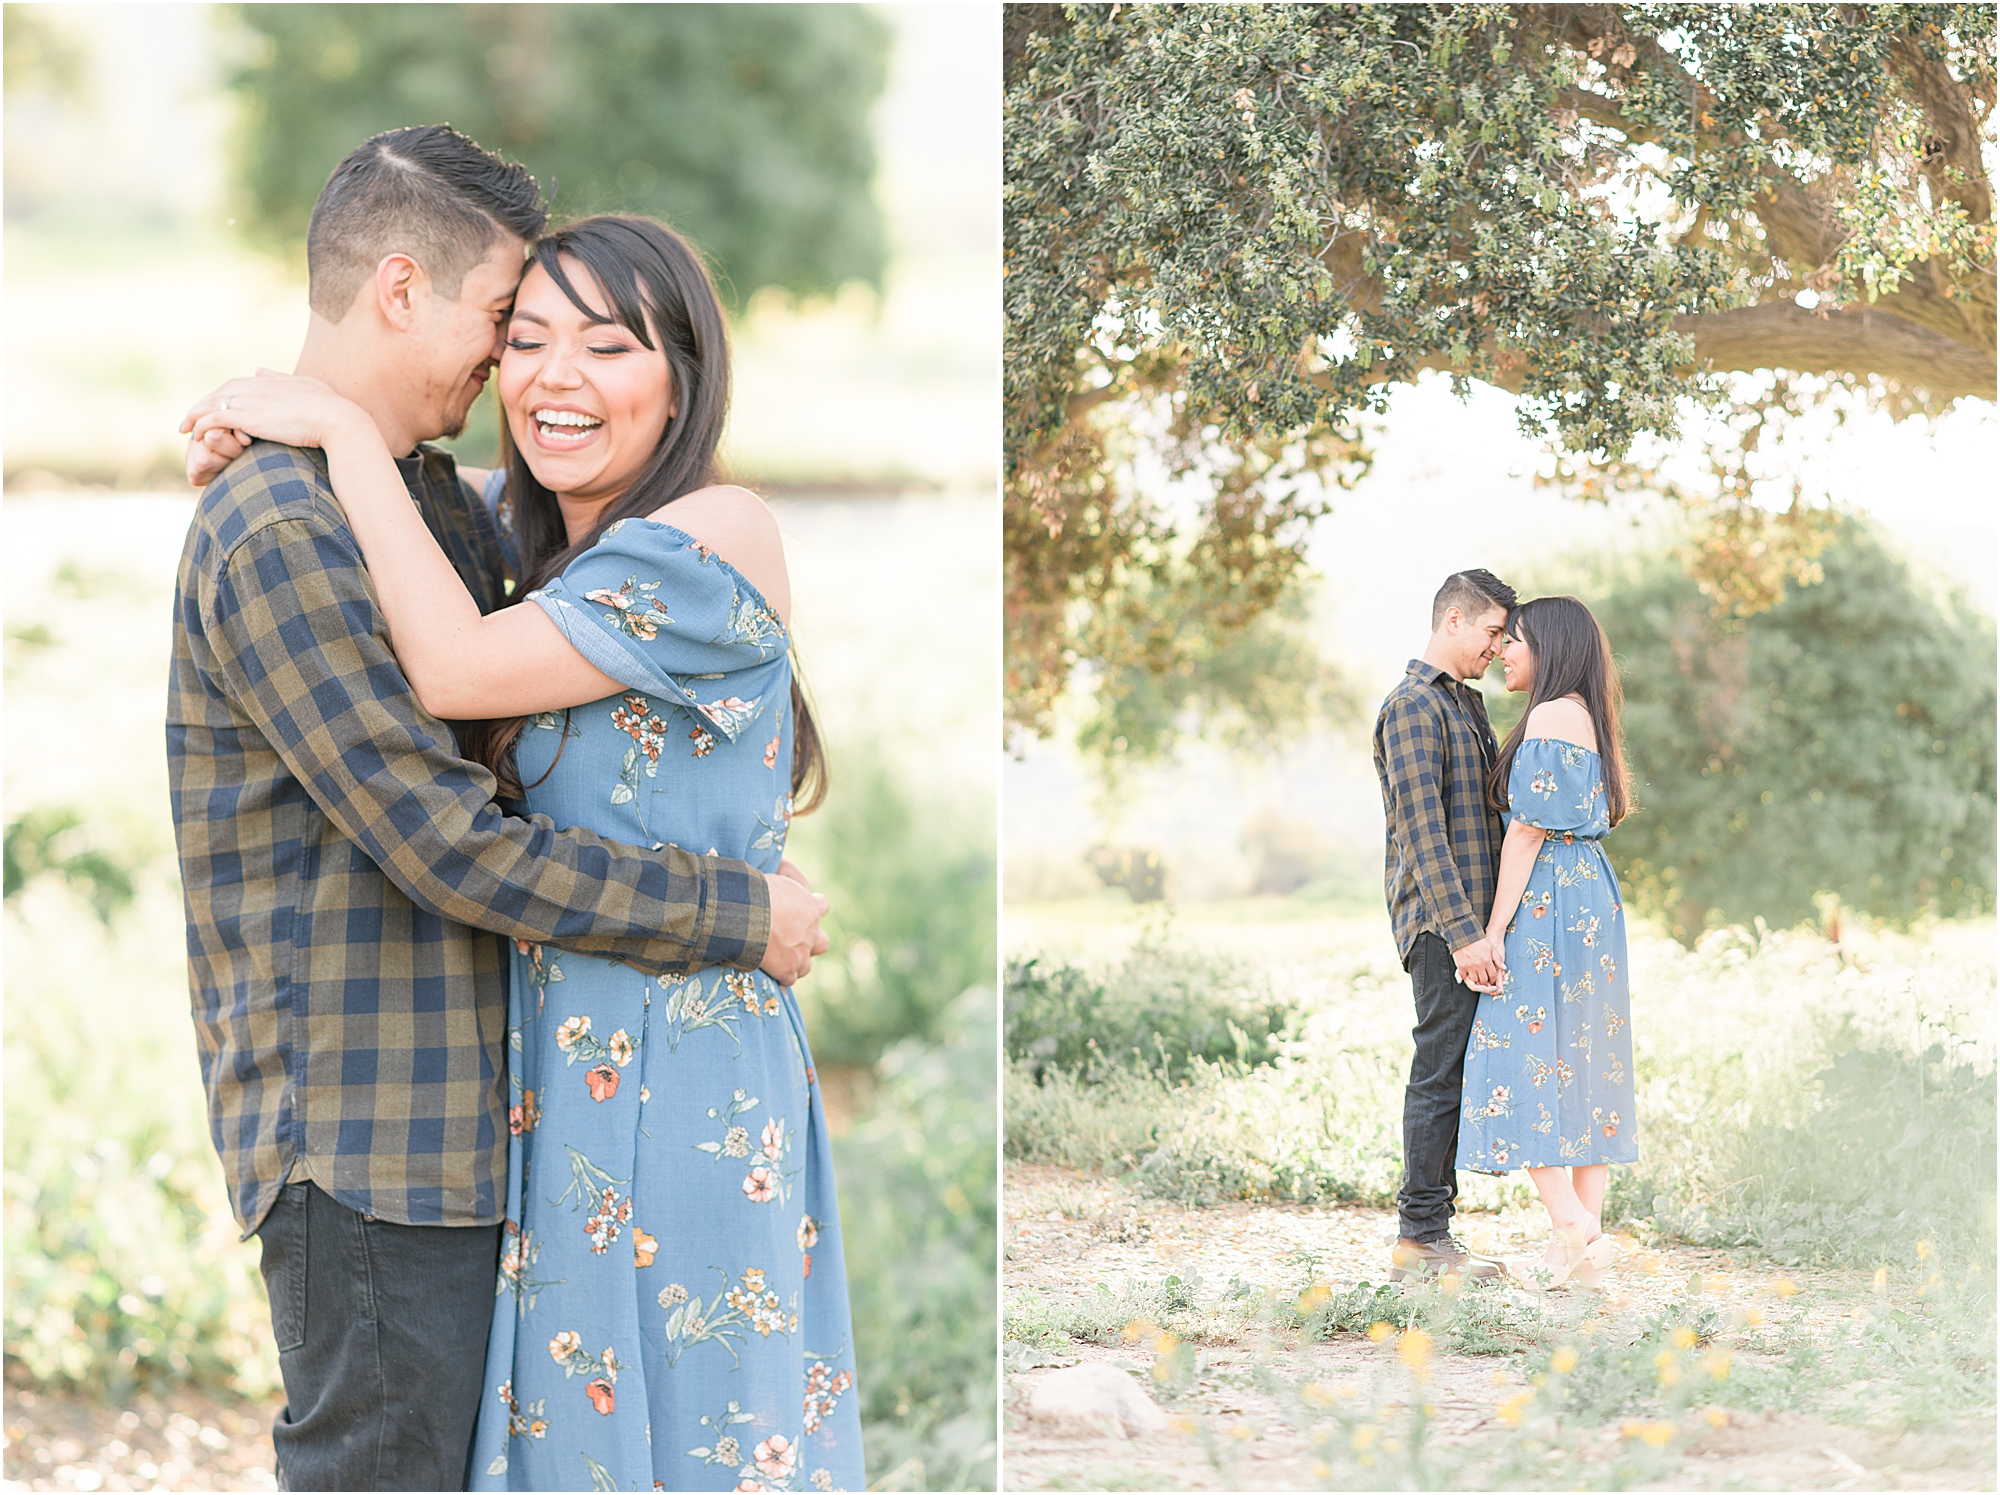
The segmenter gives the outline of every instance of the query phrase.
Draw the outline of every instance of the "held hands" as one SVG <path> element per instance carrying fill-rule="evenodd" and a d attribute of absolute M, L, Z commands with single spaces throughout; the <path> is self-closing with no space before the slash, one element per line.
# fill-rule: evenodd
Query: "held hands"
<path fill-rule="evenodd" d="M 1490 934 L 1453 952 L 1457 980 L 1471 989 L 1491 995 L 1500 989 L 1505 971 L 1504 949 L 1500 939 Z"/>
<path fill-rule="evenodd" d="M 803 874 L 788 860 L 781 863 L 778 873 L 766 878 L 770 902 L 770 934 L 762 969 L 782 985 L 793 985 L 809 972 L 813 958 L 826 952 L 831 944 L 818 923 L 829 907 L 827 898 L 811 891 Z"/>
<path fill-rule="evenodd" d="M 329 448 L 335 441 L 374 433 L 373 423 L 362 410 L 317 379 L 260 369 L 256 378 L 231 380 L 193 405 L 179 428 L 190 436 L 185 462 L 190 483 L 204 488 L 256 438 L 293 446 Z"/>

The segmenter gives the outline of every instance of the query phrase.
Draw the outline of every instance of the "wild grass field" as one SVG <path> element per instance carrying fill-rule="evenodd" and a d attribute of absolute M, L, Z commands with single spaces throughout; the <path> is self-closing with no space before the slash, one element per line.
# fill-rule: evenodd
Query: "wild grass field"
<path fill-rule="evenodd" d="M 182 914 L 168 819 L 161 720 L 173 567 L 192 502 L 176 495 L 8 498 L 0 556 L 6 577 L 5 1224 L 6 1480 L 20 1488 L 272 1488 L 269 1420 L 281 1398 L 255 1243 L 239 1243 L 208 1132 L 187 1002 Z M 816 618 L 807 668 L 827 727 L 835 789 L 822 815 L 801 820 L 792 853 L 834 897 L 836 949 L 801 989 L 830 1105 L 854 1310 L 869 1476 L 878 1488 L 990 1489 L 995 1477 L 994 887 L 989 758 L 991 689 L 972 669 L 938 692 L 927 773 L 911 773 L 874 735 L 863 679 L 894 691 L 918 664 L 897 647 L 899 621 L 847 602 L 881 595 L 875 571 L 899 569 L 899 543 L 934 557 L 915 595 L 944 629 L 984 627 L 986 561 L 966 538 L 987 528 L 978 499 L 831 501 L 787 509 L 800 616 Z"/>
<path fill-rule="evenodd" d="M 1636 929 L 1630 953 L 1642 1163 L 1615 1171 L 1605 1219 L 1627 1252 L 1601 1289 L 1548 1293 L 1453 1282 L 1413 1291 L 1387 1287 L 1411 998 L 1383 920 L 1280 899 L 1148 914 L 1105 900 L 1008 908 L 1005 1334 L 1011 1379 L 1007 1479 L 1016 1488 L 1620 1488 L 1989 1487 L 1994 1473 L 1994 925 L 1988 920 L 1888 929 L 1715 930 L 1692 949 Z M 1026 1399 L 1049 1367 L 1091 1359 L 1122 1365 L 1177 1418 L 1148 1452 L 1027 1418 Z M 1481 1248 L 1523 1255 L 1547 1230 L 1525 1180 L 1461 1174 L 1459 1231 Z"/>

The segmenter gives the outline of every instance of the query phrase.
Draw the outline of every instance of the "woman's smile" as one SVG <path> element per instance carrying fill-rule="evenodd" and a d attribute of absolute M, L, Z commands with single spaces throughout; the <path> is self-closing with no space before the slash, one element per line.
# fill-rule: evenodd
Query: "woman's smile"
<path fill-rule="evenodd" d="M 572 451 L 588 444 L 602 430 L 605 423 L 601 417 L 571 405 L 539 405 L 530 410 L 530 424 L 538 446 L 549 451 Z"/>
<path fill-rule="evenodd" d="M 658 337 L 650 348 L 638 332 L 609 319 L 610 299 L 584 265 L 565 258 L 562 264 L 581 306 L 539 265 L 530 269 L 520 285 L 499 370 L 499 394 L 515 442 L 537 479 L 583 519 L 625 492 L 651 462 L 674 412 L 673 379 Z"/>

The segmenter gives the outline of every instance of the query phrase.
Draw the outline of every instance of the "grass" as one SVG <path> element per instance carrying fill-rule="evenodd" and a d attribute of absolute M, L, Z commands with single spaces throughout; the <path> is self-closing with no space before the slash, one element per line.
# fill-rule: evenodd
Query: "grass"
<path fill-rule="evenodd" d="M 1718 930 L 1691 952 L 1664 938 L 1633 940 L 1635 1067 L 1643 1162 L 1614 1172 L 1606 1220 L 1666 1239 L 1754 1248 L 1783 1264 L 1874 1264 L 1923 1236 L 1992 1248 L 1995 1163 L 1991 924 L 1938 924 L 1912 934 L 1856 931 L 1839 947 L 1812 931 Z M 1198 1018 L 1121 1063 L 1105 1047 L 1067 1065 L 1034 1052 L 1077 1053 L 1071 1011 L 1043 993 L 1084 990 L 1109 1011 L 1146 1011 L 1151 991 L 1121 992 L 1126 973 L 1159 967 L 1160 955 L 1145 948 L 1106 971 L 1017 960 L 1009 989 L 1008 1155 L 1125 1175 L 1139 1191 L 1192 1204 L 1239 1198 L 1390 1204 L 1400 1172 L 1399 1105 L 1409 1043 L 1384 1017 L 1409 1001 L 1393 959 L 1363 951 L 1319 964 L 1304 976 L 1240 975 L 1209 990 L 1286 990 L 1292 1010 L 1268 1017 L 1275 1055 L 1266 1062 L 1207 1057 L 1197 1049 Z M 1464 1200 L 1474 1208 L 1522 1201 L 1521 1179 L 1463 1175 Z"/>
<path fill-rule="evenodd" d="M 1209 1347 L 1254 1348 L 1253 1382 L 1310 1441 L 1317 1480 L 1333 1489 L 1626 1487 L 1671 1477 L 1689 1450 L 1734 1418 L 1776 1411 L 1891 1435 L 1915 1433 L 1974 1462 L 1990 1458 L 1989 1418 L 1995 1395 L 1993 925 L 1982 921 L 1852 931 L 1836 946 L 1816 931 L 1717 930 L 1692 949 L 1642 934 L 1631 942 L 1641 1163 L 1614 1171 L 1606 1221 L 1656 1249 L 1724 1248 L 1808 1279 L 1805 1289 L 1781 1275 L 1760 1306 L 1712 1297 L 1700 1275 L 1648 1308 L 1586 1293 L 1540 1298 L 1496 1288 L 1335 1282 L 1311 1253 L 1294 1254 L 1273 1286 L 1134 1277 L 1072 1298 L 1032 1288 L 1010 1296 L 1004 1331 L 1010 1370 L 1050 1363 L 1069 1345 L 1135 1343 L 1151 1353 L 1147 1389 L 1170 1404 L 1240 1372 L 1208 1364 Z M 1189 1206 L 1239 1199 L 1390 1206 L 1397 1183 L 1408 983 L 1391 958 L 1362 942 L 1265 938 L 1257 946 L 1287 952 L 1261 965 L 1186 949 L 1168 955 L 1217 969 L 1207 1003 L 1247 990 L 1276 997 L 1269 1057 L 1202 1052 L 1203 1006 L 1154 1028 L 1152 1045 L 1079 1046 L 1072 1033 L 1078 1012 L 1150 1012 L 1160 936 L 1147 931 L 1103 960 L 1015 961 L 1008 1009 L 1007 1156 L 1118 1175 L 1132 1191 Z M 1498 1432 L 1443 1438 L 1426 1401 L 1442 1357 L 1479 1357 L 1516 1391 L 1499 1402 Z M 1376 1341 L 1365 1382 L 1316 1382 L 1299 1347 L 1336 1339 Z M 1521 1180 L 1462 1175 L 1462 1206 L 1530 1205 Z M 1189 1423 L 1226 1476 L 1232 1447 L 1197 1416 Z M 1212 948 L 1241 949 L 1223 930 Z"/>

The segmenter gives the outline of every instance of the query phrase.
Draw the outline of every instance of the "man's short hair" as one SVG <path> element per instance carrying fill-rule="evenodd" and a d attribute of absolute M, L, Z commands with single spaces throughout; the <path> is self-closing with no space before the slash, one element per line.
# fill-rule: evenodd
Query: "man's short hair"
<path fill-rule="evenodd" d="M 314 207 L 307 236 L 310 306 L 321 316 L 338 323 L 384 256 L 407 253 L 423 267 L 441 294 L 456 299 L 465 274 L 482 261 L 505 234 L 531 243 L 544 229 L 547 213 L 539 186 L 525 168 L 506 161 L 445 124 L 393 130 L 371 137 L 333 170 Z"/>
<path fill-rule="evenodd" d="M 1515 591 L 1487 570 L 1473 569 L 1455 573 L 1448 577 L 1434 598 L 1432 616 L 1433 631 L 1442 626 L 1447 610 L 1455 606 L 1468 621 L 1494 606 L 1509 613 L 1518 600 Z"/>

